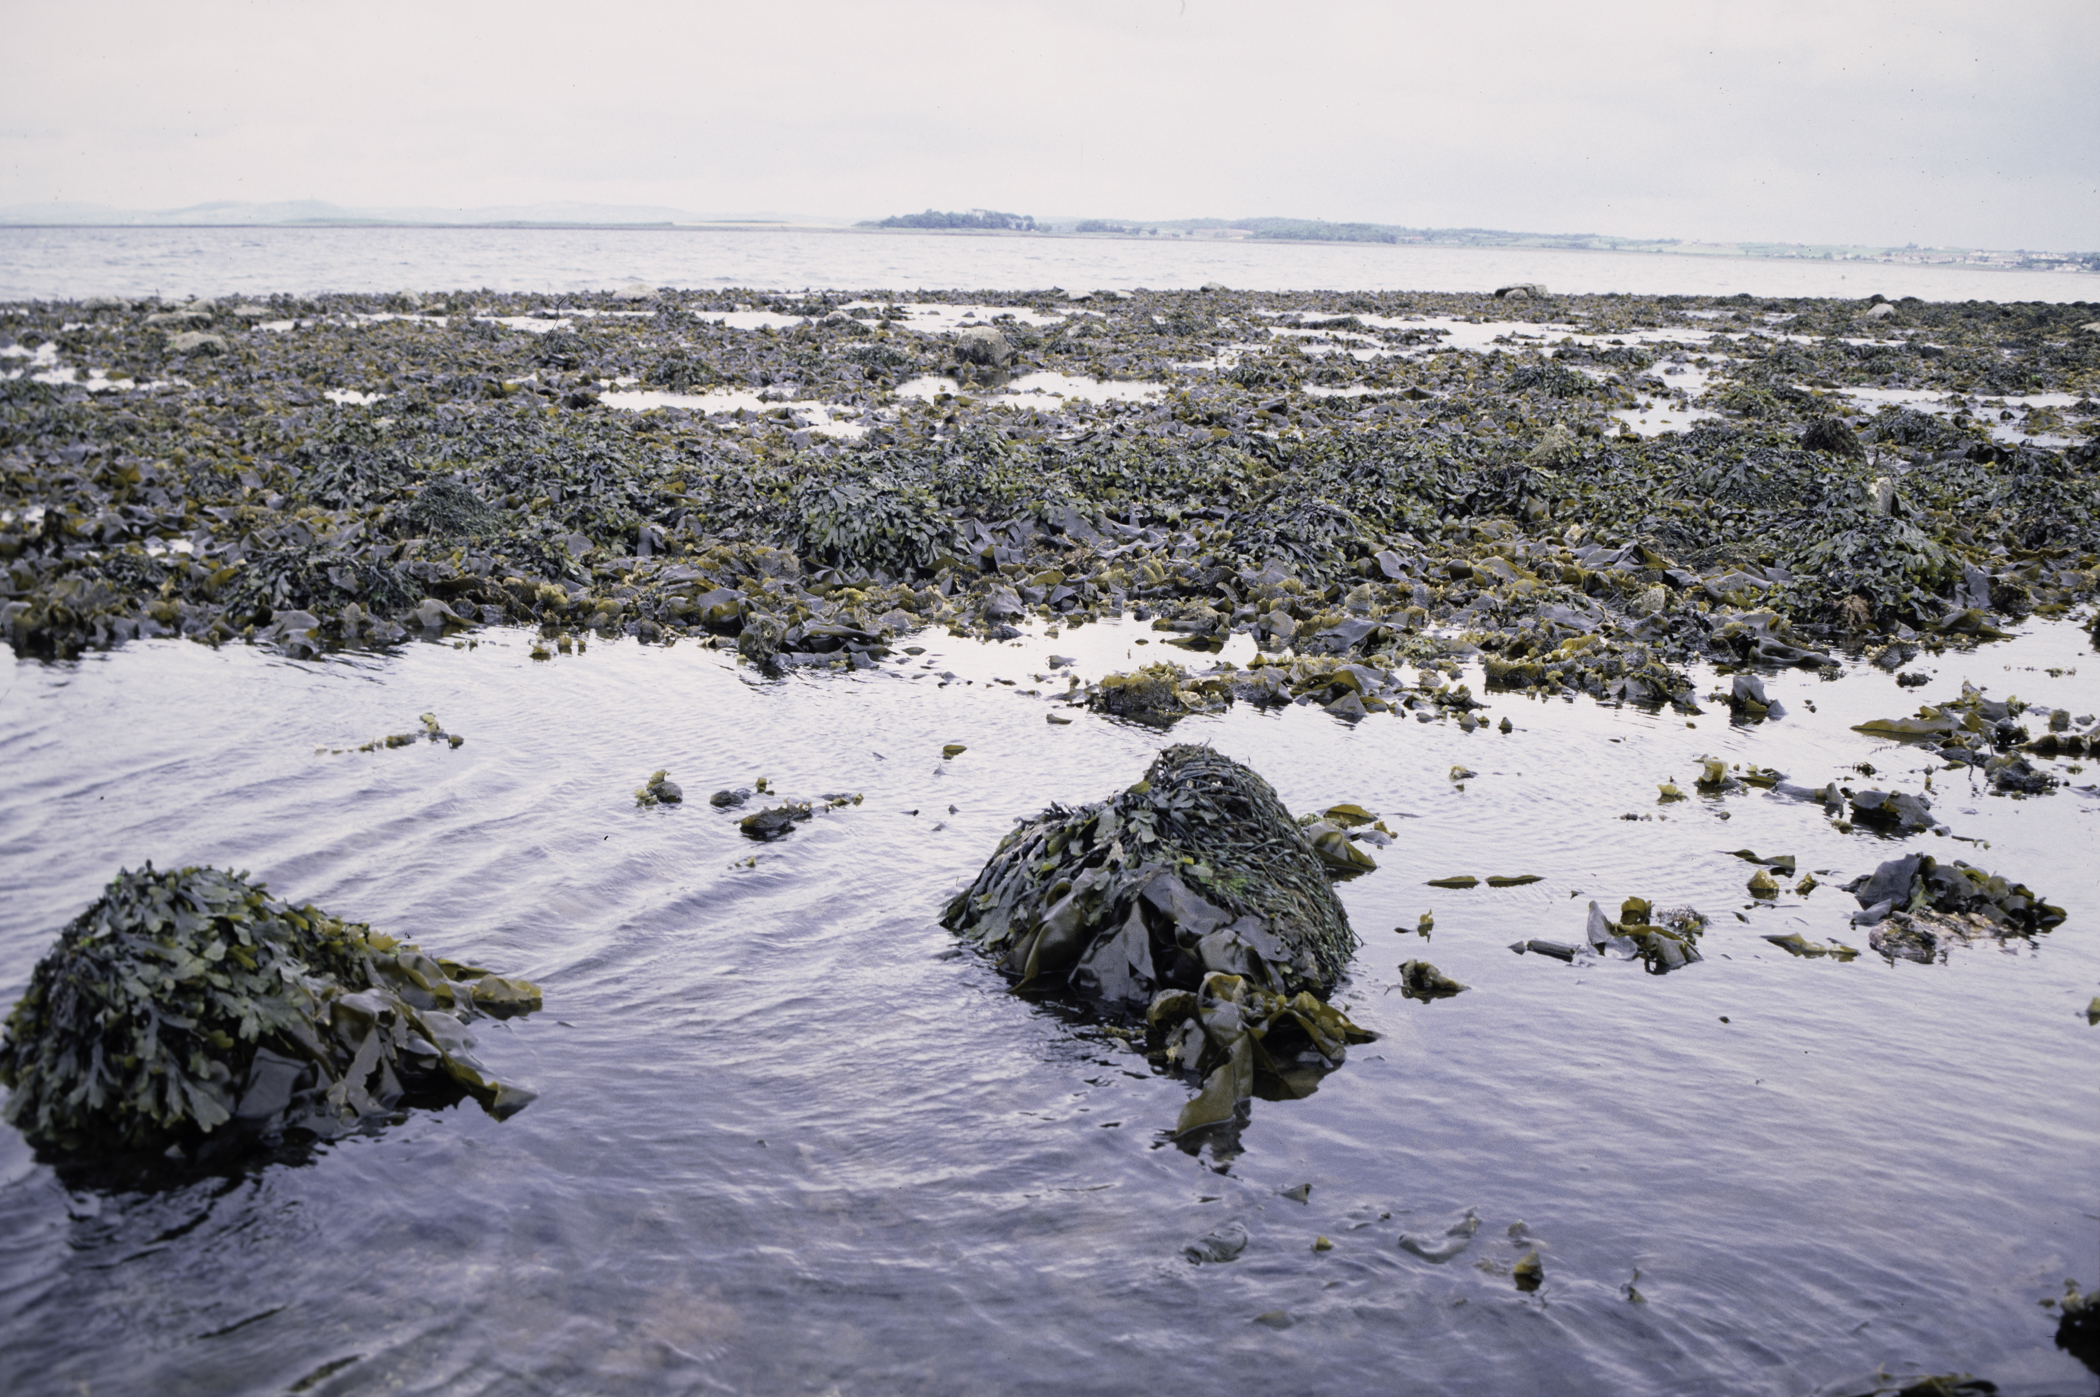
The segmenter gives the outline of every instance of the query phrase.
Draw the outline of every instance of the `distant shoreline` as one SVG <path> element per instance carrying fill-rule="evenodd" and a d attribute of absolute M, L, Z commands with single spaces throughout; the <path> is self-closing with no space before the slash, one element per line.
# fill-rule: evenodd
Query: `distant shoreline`
<path fill-rule="evenodd" d="M 2014 262 L 1994 259 L 2030 255 L 1978 249 L 1826 249 L 1819 246 L 1766 250 L 1759 245 L 1601 239 L 1580 244 L 1560 235 L 1506 235 L 1501 238 L 1426 237 L 1396 242 L 1341 238 L 1281 237 L 1232 230 L 1168 237 L 1116 232 L 965 228 L 945 229 L 897 228 L 751 220 L 691 222 L 563 222 L 551 221 L 423 222 L 345 219 L 268 222 L 123 223 L 109 222 L 0 222 L 0 231 L 353 231 L 802 233 L 886 237 L 944 237 L 1136 243 L 1143 246 L 1247 244 L 1405 250 L 1429 248 L 1536 253 L 1602 253 L 1764 261 L 1838 263 L 1997 272 L 2050 272 L 2100 275 L 2100 266 L 2058 260 Z M 1957 252 L 1986 254 L 1989 260 L 1950 255 Z"/>

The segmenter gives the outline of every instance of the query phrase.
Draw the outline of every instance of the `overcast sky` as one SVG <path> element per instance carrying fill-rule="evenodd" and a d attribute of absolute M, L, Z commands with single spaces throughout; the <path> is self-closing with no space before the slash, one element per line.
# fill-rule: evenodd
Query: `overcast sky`
<path fill-rule="evenodd" d="M 7 0 L 0 63 L 0 205 L 64 200 L 158 209 L 212 200 L 320 199 L 346 205 L 474 206 L 562 201 L 666 205 L 709 215 L 768 210 L 858 219 L 932 207 L 1147 219 L 1271 214 L 1398 223 L 1692 238 L 2083 249 L 2100 246 L 2100 4 L 1821 0 L 1810 3 L 1282 3 L 1278 0 L 867 0 L 635 3 L 445 0 L 368 4 Z"/>

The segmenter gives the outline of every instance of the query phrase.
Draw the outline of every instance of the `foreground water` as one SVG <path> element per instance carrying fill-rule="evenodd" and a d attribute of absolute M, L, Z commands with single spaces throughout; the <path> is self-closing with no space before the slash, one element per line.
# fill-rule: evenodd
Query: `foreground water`
<path fill-rule="evenodd" d="M 13 1000 L 53 935 L 121 864 L 227 863 L 337 912 L 545 984 L 543 1013 L 481 1030 L 490 1068 L 543 1094 L 508 1123 L 455 1109 L 244 1172 L 140 1187 L 53 1171 L 0 1131 L 0 1343 L 10 1392 L 1110 1392 L 1805 1393 L 1881 1366 L 1978 1373 L 2014 1393 L 2090 1392 L 2094 1379 L 2052 1346 L 2051 1297 L 2100 1252 L 2100 1035 L 2082 1012 L 2100 982 L 2093 775 L 2042 799 L 1999 799 L 1937 772 L 1934 805 L 1952 833 L 1907 842 L 2027 881 L 2070 913 L 2039 945 L 1966 949 L 1940 965 L 1792 960 L 1764 932 L 1864 943 L 1838 884 L 1904 847 L 1832 827 L 1819 808 L 1752 793 L 1659 806 L 1655 790 L 1709 753 L 1793 775 L 1920 789 L 1922 760 L 1849 730 L 1973 683 L 2042 704 L 2096 707 L 2091 642 L 2059 623 L 1997 646 L 1924 660 L 1932 685 L 1904 691 L 1878 670 L 1771 680 L 1788 716 L 1762 725 L 1500 697 L 1512 734 L 1378 716 L 1352 727 L 1309 708 L 1185 720 L 1170 737 L 1089 716 L 1047 724 L 1052 651 L 1090 678 L 1147 658 L 1142 627 L 1105 625 L 1000 646 L 922 635 L 930 653 L 877 671 L 760 681 L 721 651 L 614 644 L 536 664 L 520 631 L 382 657 L 296 663 L 253 649 L 150 642 L 66 665 L 14 664 L 0 703 L 0 999 Z M 933 920 L 1017 816 L 1118 790 L 1169 740 L 1204 740 L 1264 772 L 1295 811 L 1353 799 L 1383 813 L 1400 840 L 1342 894 L 1365 944 L 1340 1003 L 1380 1035 L 1307 1100 L 1257 1102 L 1237 1153 L 1190 1155 L 1162 1138 L 1187 1092 L 1087 1022 L 1016 997 Z M 1509 952 L 1520 937 L 1580 940 L 1584 905 L 1633 895 L 1708 911 L 1707 960 L 1668 976 Z M 762 775 L 787 794 L 865 793 L 776 845 L 754 846 L 703 795 Z M 1826 886 L 1752 909 L 1741 848 L 1796 855 Z M 1395 1244 L 1468 1207 L 1484 1224 L 1466 1253 L 1437 1266 Z M 336 755 L 322 750 L 409 728 L 429 710 L 467 744 Z M 1386 991 L 1415 956 L 1474 988 L 1428 1006 Z M 1194 1266 L 1182 1248 L 1233 1221 L 1252 1238 L 1237 1262 Z M 629 792 L 659 766 L 686 786 L 685 807 L 638 810 Z M 1528 888 L 1438 891 L 1427 878 L 1538 873 Z M 1506 1268 L 1536 1245 L 1546 1284 L 1520 1293 Z"/>
<path fill-rule="evenodd" d="M 2100 278 L 2088 274 L 1862 262 L 1511 248 L 967 235 L 801 229 L 89 228 L 0 227 L 0 301 L 114 295 L 163 297 L 415 291 L 476 287 L 499 291 L 564 292 L 615 288 L 634 280 L 662 286 L 797 289 L 1028 287 L 1193 289 L 1214 281 L 1245 290 L 1351 289 L 1478 292 L 1517 282 L 1543 282 L 1552 292 L 1865 298 L 1873 294 L 1938 301 L 2082 302 L 2100 297 Z"/>

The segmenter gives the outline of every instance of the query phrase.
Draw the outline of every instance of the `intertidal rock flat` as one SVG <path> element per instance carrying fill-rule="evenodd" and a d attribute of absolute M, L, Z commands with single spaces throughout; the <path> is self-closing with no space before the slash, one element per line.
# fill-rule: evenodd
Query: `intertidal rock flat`
<path fill-rule="evenodd" d="M 1815 667 L 1863 650 L 1896 669 L 1922 650 L 1994 636 L 2008 619 L 2061 613 L 2094 595 L 2100 538 L 2095 432 L 2100 343 L 2089 306 L 1677 297 L 1254 293 L 1217 289 L 1069 297 L 1060 292 L 778 297 L 754 293 L 273 297 L 257 304 L 60 302 L 0 306 L 0 617 L 17 654 L 61 657 L 150 635 L 256 641 L 304 655 L 504 622 L 537 624 L 564 647 L 587 632 L 735 644 L 755 665 L 878 663 L 893 636 L 932 623 L 997 637 L 1027 620 L 1135 615 L 1197 648 L 1248 633 L 1267 651 L 1392 662 L 1479 655 L 1493 686 L 1693 707 L 1686 663 Z"/>

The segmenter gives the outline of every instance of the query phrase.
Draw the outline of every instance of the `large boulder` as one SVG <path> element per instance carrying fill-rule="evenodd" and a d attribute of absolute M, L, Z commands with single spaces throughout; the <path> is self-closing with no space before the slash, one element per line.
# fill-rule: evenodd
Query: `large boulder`
<path fill-rule="evenodd" d="M 1109 800 L 1072 809 L 1055 805 L 1010 833 L 971 886 L 947 905 L 944 925 L 984 947 L 1022 986 L 1066 990 L 1115 1014 L 1144 1010 L 1147 1042 L 1160 1065 L 1201 1083 L 1177 1122 L 1177 1135 L 1234 1123 L 1264 1073 L 1291 1096 L 1308 1093 L 1319 1075 L 1341 1064 L 1348 1044 L 1372 1037 L 1325 1001 L 1358 943 L 1314 843 L 1255 772 L 1206 747 L 1179 745 L 1161 752 L 1140 782 Z"/>
<path fill-rule="evenodd" d="M 1278 991 L 1327 993 L 1341 977 L 1358 942 L 1321 858 L 1265 780 L 1252 770 L 1207 747 L 1179 744 L 1161 752 L 1140 782 L 1107 801 L 1071 809 L 1055 805 L 1011 831 L 971 886 L 948 904 L 943 923 L 999 957 L 1006 971 L 1027 982 L 1066 983 L 1087 998 L 1141 1006 L 1161 987 L 1195 988 L 1210 971 L 1241 974 Z"/>
<path fill-rule="evenodd" d="M 289 1130 L 325 1139 L 390 1115 L 409 1099 L 472 1096 L 499 1118 L 522 1108 L 534 1094 L 490 1079 L 470 1052 L 469 1018 L 537 1009 L 541 992 L 531 984 L 444 960 L 312 906 L 284 902 L 241 875 L 204 867 L 157 872 L 122 872 L 38 963 L 0 1038 L 0 1081 L 10 1092 L 1 1114 L 40 1149 L 63 1153 L 182 1149 L 280 1137 Z"/>
<path fill-rule="evenodd" d="M 960 330 L 954 339 L 957 357 L 965 362 L 990 367 L 1000 367 L 1013 357 L 1012 347 L 998 330 L 987 326 L 977 326 Z"/>

